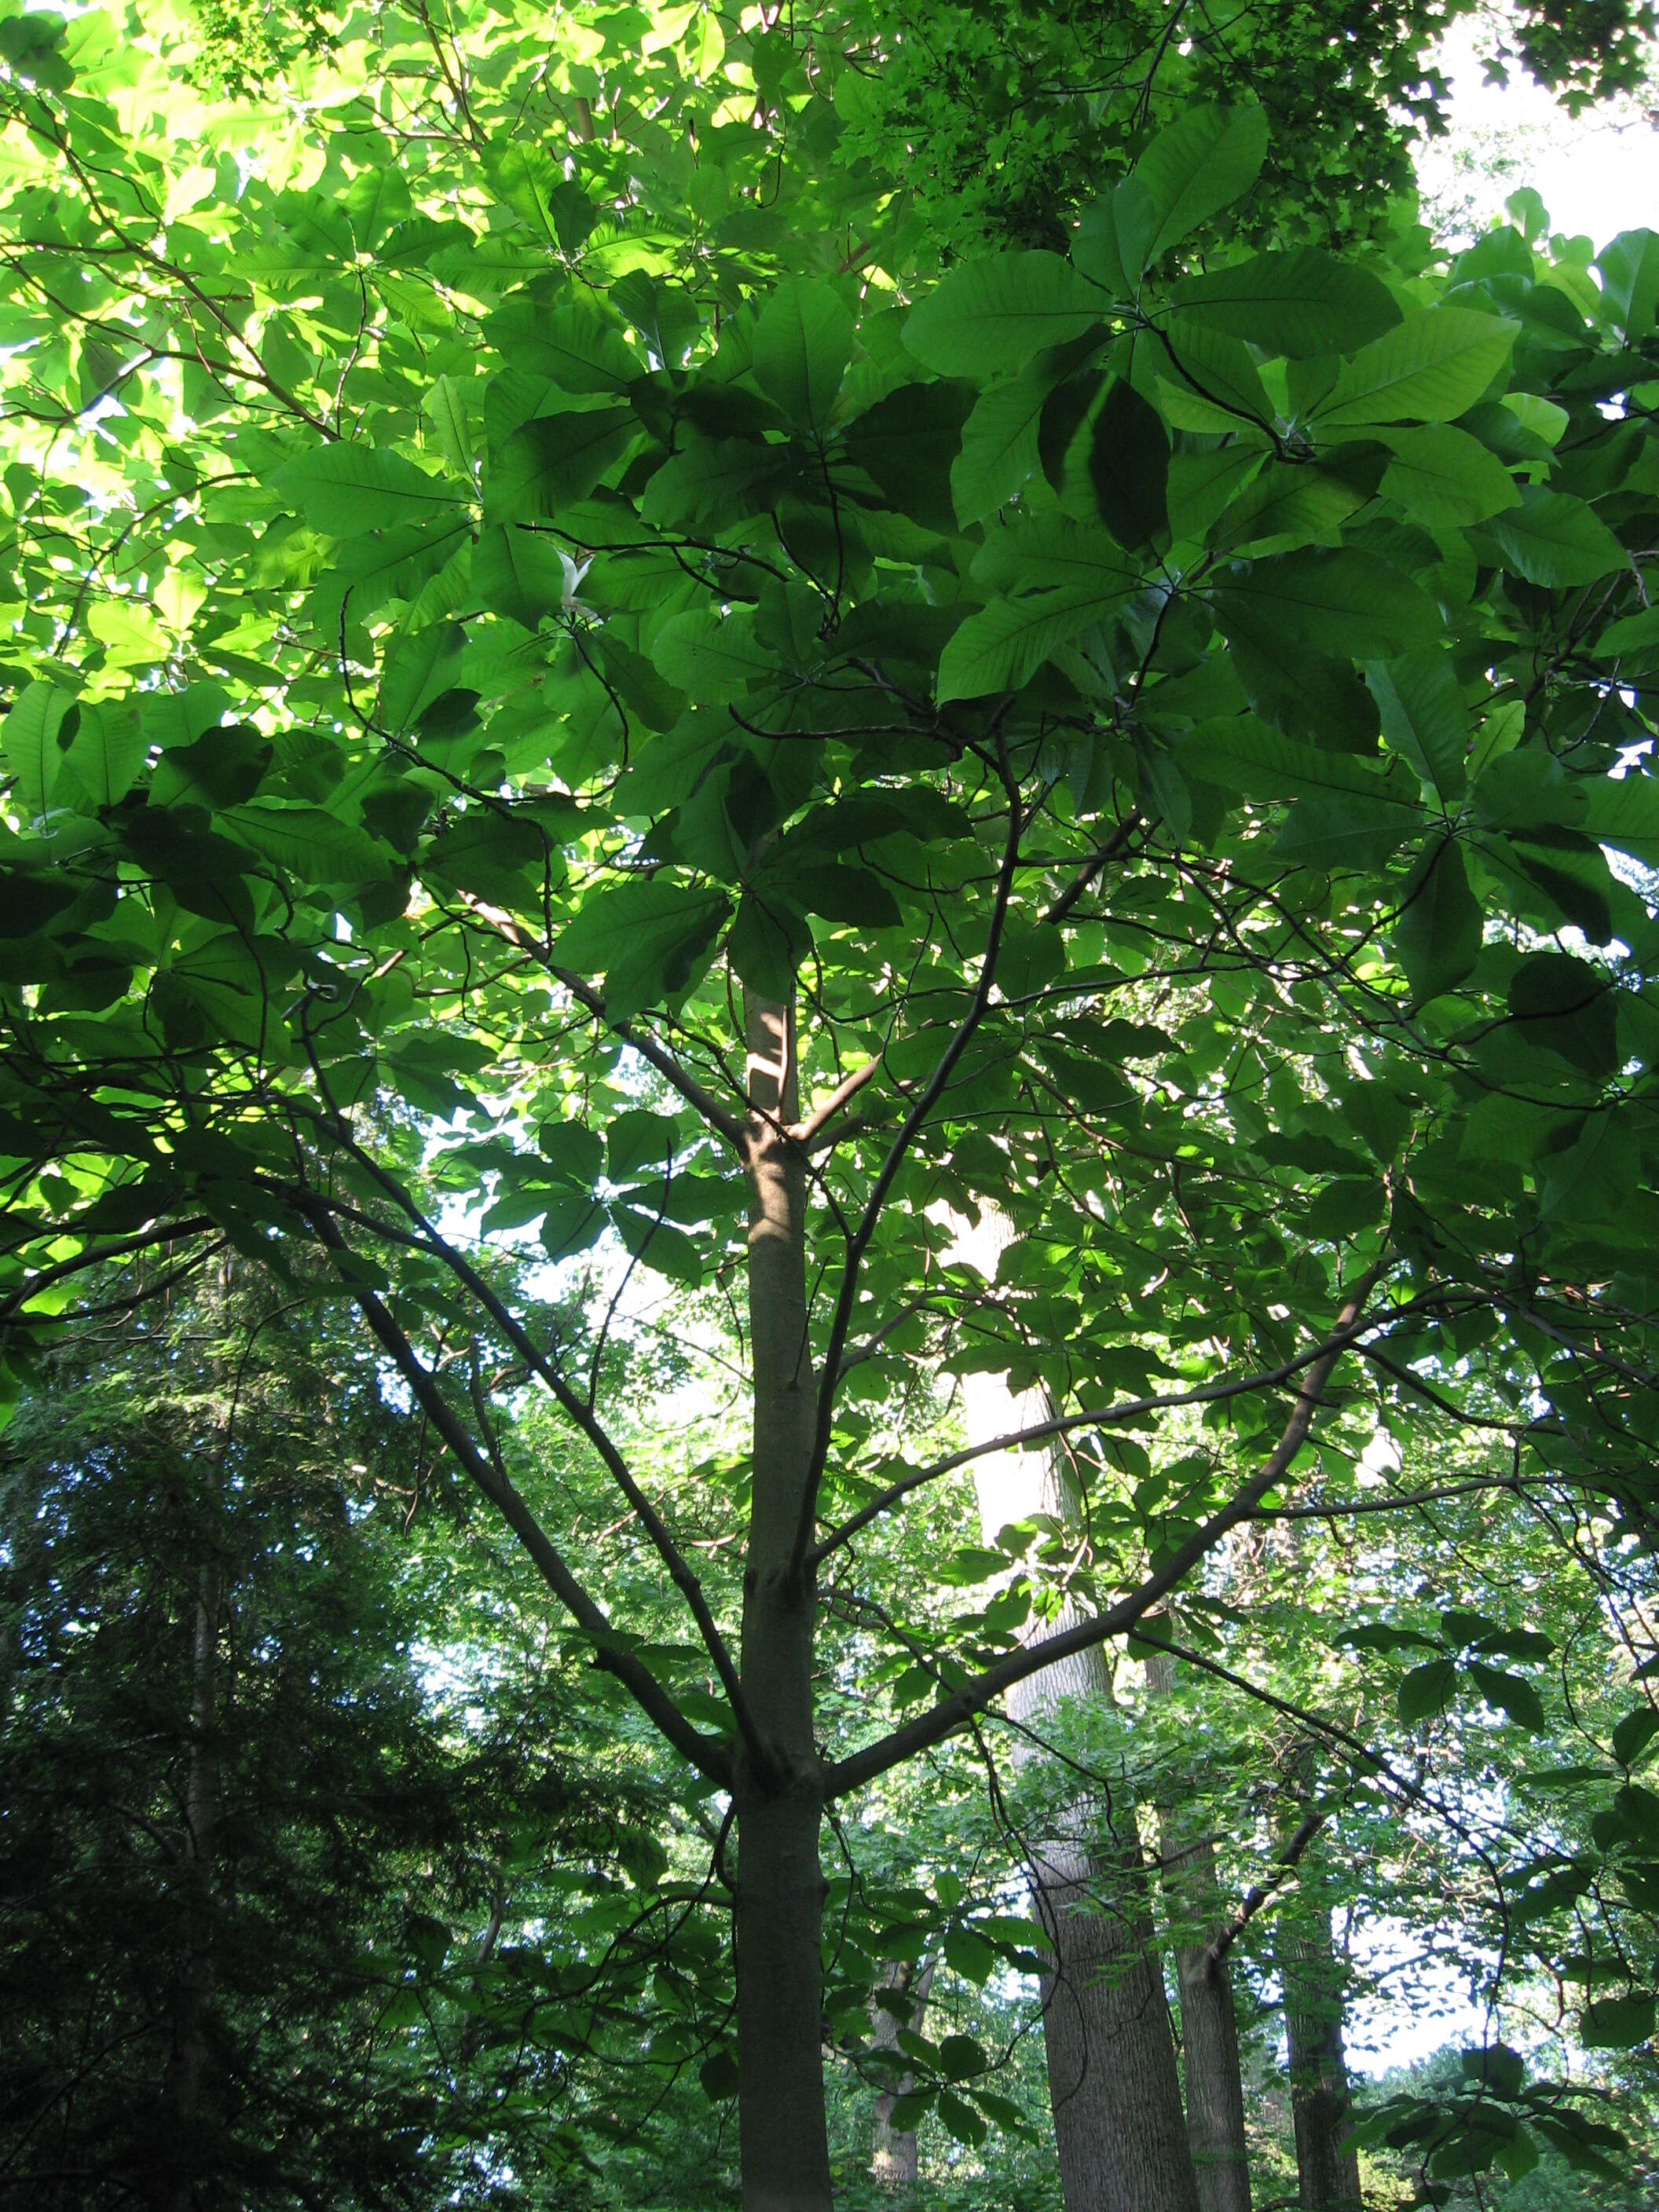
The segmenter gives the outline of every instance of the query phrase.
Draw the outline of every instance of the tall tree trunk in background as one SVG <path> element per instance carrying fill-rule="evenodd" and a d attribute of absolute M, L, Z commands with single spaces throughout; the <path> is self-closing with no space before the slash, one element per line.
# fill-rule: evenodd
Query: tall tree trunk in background
<path fill-rule="evenodd" d="M 1188 2147 L 1168 2004 L 1149 1904 L 1134 1798 L 1126 1785 L 1111 1797 L 1076 1802 L 1051 1824 L 1056 1832 L 1030 1843 L 1028 1865 L 1034 1908 L 1052 1948 L 1041 1987 L 1048 2081 L 1066 2212 L 1200 2212 L 1193 2163 Z M 1039 1512 L 1066 1516 L 1072 1502 L 1053 1454 L 1006 1452 L 975 1462 L 980 1516 L 988 1542 L 1008 1523 Z M 1097 1647 L 1048 1668 L 1017 1687 L 1006 1703 L 1011 1718 L 1038 1729 L 1068 1699 L 1110 1703 L 1110 1680 L 1103 1650 Z M 979 1442 L 1033 1425 L 1048 1411 L 1040 1393 L 1012 1394 L 1004 1375 L 968 1374 L 962 1382 L 968 1437 Z M 956 1255 L 991 1277 L 1012 1233 L 1006 1218 L 986 1210 L 976 1230 L 957 1220 Z M 1070 1607 L 1041 1632 L 1069 1624 Z"/>
<path fill-rule="evenodd" d="M 937 1960 L 930 1955 L 915 1966 L 896 1964 L 889 1967 L 872 2006 L 872 2046 L 879 2051 L 896 2051 L 900 2028 L 920 2033 Z M 878 2187 L 895 2192 L 915 2189 L 919 2177 L 917 2136 L 915 2128 L 894 2130 L 890 2123 L 897 2100 L 910 2092 L 914 2078 L 906 2072 L 890 2089 L 879 2090 L 874 2101 L 871 2174 Z M 892 2008 L 896 1999 L 902 2002 L 902 2012 Z"/>
<path fill-rule="evenodd" d="M 229 1362 L 216 1354 L 213 1369 L 221 1399 L 211 1470 L 199 1508 L 195 1603 L 191 1628 L 190 1718 L 179 1869 L 183 1898 L 182 1937 L 173 1999 L 171 2033 L 162 2084 L 163 2142 L 155 2200 L 170 2212 L 189 2212 L 197 2201 L 200 2113 L 208 2056 L 209 2015 L 216 1980 L 213 1924 L 215 1844 L 222 1812 L 221 1633 L 226 1595 L 223 1541 L 225 1463 L 234 1432 L 235 1408 Z M 222 1340 L 230 1330 L 234 1263 L 227 1253 L 221 1259 L 210 1304 Z"/>
<path fill-rule="evenodd" d="M 215 1980 L 211 1926 L 214 1847 L 221 1812 L 222 1779 L 219 1748 L 219 1639 L 222 1594 L 222 1568 L 216 1552 L 207 1551 L 198 1566 L 191 1653 L 191 1691 L 181 1869 L 185 1900 L 183 1936 L 173 1997 L 171 2039 L 162 2081 L 168 2168 L 158 2200 L 173 2212 L 188 2212 L 195 2201 L 193 2149 L 207 2057 L 207 2016 Z"/>
<path fill-rule="evenodd" d="M 739 1747 L 734 1789 L 738 1842 L 735 1914 L 743 2212 L 830 2212 L 831 2192 L 823 2075 L 821 1926 L 825 1887 L 818 1859 L 823 1784 L 813 1735 L 814 1578 L 791 1567 L 811 1461 L 815 1413 L 805 1289 L 805 1161 L 780 1128 L 799 1116 L 793 1009 L 750 995 L 745 1011 L 750 1107 L 748 1282 L 754 1400 L 753 1477 L 740 1653 L 741 1686 L 766 1755 Z"/>
<path fill-rule="evenodd" d="M 1224 1928 L 1225 1914 L 1217 1875 L 1213 1839 L 1181 1777 L 1171 1777 L 1157 1794 L 1164 1883 L 1176 1929 L 1188 2131 L 1202 2212 L 1250 2212 L 1251 2200 L 1239 2047 L 1230 1972 L 1210 1948 Z M 1174 1687 L 1176 1662 L 1168 1653 L 1153 1653 L 1145 1662 L 1149 1692 L 1154 1698 L 1167 1697 Z"/>
<path fill-rule="evenodd" d="M 1300 2203 L 1304 2212 L 1359 2212 L 1363 2203 L 1343 2040 L 1346 1971 L 1333 1940 L 1328 1860 L 1322 1838 L 1301 1856 L 1298 1894 L 1283 1904 L 1277 1917 L 1274 1952 L 1283 1988 Z M 1291 1765 L 1304 1797 L 1315 1779 L 1315 1752 L 1310 1743 L 1297 1750 Z"/>

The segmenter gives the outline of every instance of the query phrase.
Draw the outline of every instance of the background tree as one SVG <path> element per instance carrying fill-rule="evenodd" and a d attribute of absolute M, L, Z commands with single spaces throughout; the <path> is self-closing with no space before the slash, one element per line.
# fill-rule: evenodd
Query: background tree
<path fill-rule="evenodd" d="M 258 1285 L 191 1287 L 164 1258 L 136 1312 L 115 1298 L 98 1328 L 56 1356 L 8 1431 L 0 1768 L 5 1775 L 3 1976 L 12 2061 L 0 2123 L 0 2191 L 18 2202 L 391 2205 L 499 2198 L 505 2158 L 559 2165 L 562 2058 L 528 2030 L 526 1957 L 513 1933 L 551 1895 L 574 1935 L 585 1901 L 599 1917 L 659 1851 L 638 1794 L 620 1777 L 572 1771 L 585 1731 L 576 1699 L 512 1668 L 499 1624 L 491 1636 L 491 1680 L 454 1697 L 466 1676 L 455 1536 L 424 1512 L 422 1558 L 412 1560 L 405 1535 L 435 1471 L 310 1305 L 272 1302 Z M 421 1680 L 443 1652 L 449 1690 Z M 629 1996 L 619 1961 L 612 2007 Z"/>

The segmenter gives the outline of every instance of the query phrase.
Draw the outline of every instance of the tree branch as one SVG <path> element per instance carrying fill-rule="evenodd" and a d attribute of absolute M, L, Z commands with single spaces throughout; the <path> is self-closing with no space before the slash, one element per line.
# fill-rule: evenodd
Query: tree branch
<path fill-rule="evenodd" d="M 787 1133 L 796 1144 L 809 1146 L 816 1142 L 836 1115 L 879 1071 L 882 1063 L 878 1056 L 843 1079 L 825 1103 L 792 1127 Z"/>
<path fill-rule="evenodd" d="M 819 1488 L 830 1441 L 836 1393 L 855 1306 L 860 1262 L 874 1234 L 885 1199 L 915 1138 L 937 1103 L 989 1004 L 1024 823 L 1018 791 L 1004 772 L 1010 810 L 1008 832 L 998 876 L 986 949 L 970 1006 L 940 1057 L 923 1091 L 910 1108 L 876 1176 L 857 1226 L 849 1240 L 840 1291 L 827 1342 L 811 1455 L 791 1564 L 792 1572 L 800 1572 L 811 1550 Z"/>
<path fill-rule="evenodd" d="M 734 1722 L 752 1751 L 762 1743 L 741 1688 L 738 1669 L 702 1591 L 701 1582 L 634 1476 L 623 1455 L 594 1411 L 541 1350 L 484 1279 L 421 1212 L 401 1188 L 348 1138 L 351 1151 L 419 1230 L 426 1249 L 436 1255 L 477 1301 L 596 1452 L 646 1533 L 690 1611 L 732 1710 Z M 323 1200 L 289 1188 L 289 1195 L 315 1224 L 325 1207 Z"/>
<path fill-rule="evenodd" d="M 1120 1401 L 1108 1407 L 1065 1415 L 963 1448 L 896 1480 L 823 1539 L 808 1554 L 813 1568 L 915 1490 L 994 1452 L 1018 1449 L 1086 1428 L 1114 1426 L 1152 1414 L 1224 1401 L 1261 1390 L 1274 1389 L 1330 1356 L 1355 1345 L 1377 1322 L 1358 1319 L 1299 1355 L 1273 1369 L 1187 1391 Z M 1293 1509 L 1277 1510 L 1273 1518 L 1296 1517 Z M 1418 1309 L 1422 1302 L 1415 1301 L 1399 1316 Z M 1302 1517 L 1322 1517 L 1312 1508 Z"/>
<path fill-rule="evenodd" d="M 52 1285 L 110 1261 L 217 1228 L 217 1224 L 209 1216 L 191 1216 L 178 1221 L 159 1220 L 139 1231 L 94 1248 L 88 1247 L 69 1258 L 37 1270 L 0 1302 L 0 1326 L 22 1317 L 22 1310 L 29 1301 Z M 37 1230 L 27 1242 L 43 1241 L 43 1232 Z M 66 1233 L 74 1234 L 74 1223 L 66 1224 Z"/>
<path fill-rule="evenodd" d="M 1218 1932 L 1204 1953 L 1206 1965 L 1212 1972 L 1223 1965 L 1234 1944 L 1261 1911 L 1283 1887 L 1286 1878 L 1325 1826 L 1327 1816 L 1322 1812 L 1307 1815 L 1287 1843 L 1276 1864 L 1273 1876 L 1263 1885 L 1254 1885 L 1247 1893 L 1237 1915 Z"/>
<path fill-rule="evenodd" d="M 538 961 L 586 1011 L 649 1063 L 711 1128 L 727 1143 L 740 1159 L 746 1158 L 748 1138 L 740 1116 L 725 1106 L 665 1045 L 647 1032 L 638 1031 L 629 1022 L 611 1018 L 605 1014 L 603 994 L 574 973 L 553 963 L 545 945 L 511 915 L 469 894 L 462 893 L 461 903 L 507 942 Z"/>
<path fill-rule="evenodd" d="M 1174 1589 L 1227 1533 L 1249 1517 L 1254 1506 L 1283 1477 L 1306 1437 L 1316 1407 L 1358 1316 L 1386 1266 L 1386 1249 L 1340 1310 L 1334 1340 L 1305 1371 L 1280 1439 L 1261 1469 L 1133 1592 L 1103 1612 L 1015 1651 L 913 1721 L 831 1768 L 825 1782 L 826 1802 L 872 1780 L 970 1723 L 1006 1691 L 1048 1667 L 1131 1629 Z"/>
<path fill-rule="evenodd" d="M 722 1745 L 696 1729 L 640 1660 L 615 1644 L 616 1632 L 598 1604 L 589 1596 L 509 1480 L 492 1468 L 453 1412 L 438 1383 L 378 1295 L 347 1275 L 348 1288 L 375 1337 L 384 1348 L 434 1428 L 485 1498 L 501 1512 L 552 1591 L 593 1643 L 597 1664 L 617 1677 L 667 1741 L 701 1772 L 723 1788 L 731 1787 L 730 1760 Z M 321 1243 L 337 1255 L 349 1255 L 349 1249 L 325 1206 L 314 1204 L 308 1216 Z"/>
<path fill-rule="evenodd" d="M 1138 810 L 1131 812 L 1110 836 L 1098 852 L 1080 869 L 1063 892 L 1060 893 L 1043 916 L 1043 922 L 1054 925 L 1062 922 L 1113 858 L 1120 853 L 1136 830 L 1142 826 L 1142 817 Z"/>

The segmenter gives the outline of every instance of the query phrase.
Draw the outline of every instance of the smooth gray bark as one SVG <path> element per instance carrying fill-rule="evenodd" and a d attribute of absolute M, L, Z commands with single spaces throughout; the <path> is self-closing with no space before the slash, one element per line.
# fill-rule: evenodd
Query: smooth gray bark
<path fill-rule="evenodd" d="M 793 1010 L 750 995 L 745 1010 L 750 1100 L 748 1280 L 754 1400 L 753 1479 L 740 1652 L 742 1690 L 767 1755 L 739 1752 L 734 1786 L 738 1846 L 735 1880 L 740 2156 L 744 2212 L 828 2212 L 832 2202 L 823 2076 L 821 1927 L 825 1887 L 818 1859 L 823 1777 L 814 1744 L 812 1684 L 815 1598 L 812 1574 L 791 1566 L 810 1467 L 815 1413 L 805 1285 L 805 1162 L 780 1129 L 799 1115 Z"/>
<path fill-rule="evenodd" d="M 1230 1972 L 1211 1950 L 1224 1929 L 1226 1916 L 1217 1875 L 1213 1839 L 1178 1778 L 1163 1783 L 1157 1794 L 1163 1879 L 1175 1929 L 1188 2133 L 1202 2212 L 1250 2212 L 1251 2197 L 1239 2047 Z M 1153 1697 L 1169 1696 L 1174 1686 L 1176 1662 L 1166 1653 L 1151 1655 L 1145 1664 L 1148 1687 Z"/>
<path fill-rule="evenodd" d="M 1053 1823 L 1054 1833 L 1028 1840 L 1028 1868 L 1035 1912 L 1052 1946 L 1041 1990 L 1048 2078 L 1065 2212 L 1200 2212 L 1187 2136 L 1167 1998 L 1150 1908 L 1134 1799 L 1126 1784 L 1108 1799 L 1083 1792 Z M 988 1541 L 1010 1522 L 1039 1512 L 1066 1516 L 1073 1504 L 1055 1457 L 1040 1451 L 992 1455 L 975 1464 L 981 1519 Z M 1106 1653 L 1098 1645 L 1048 1668 L 1017 1686 L 1007 1700 L 1010 1717 L 1038 1730 L 1068 1701 L 1111 1702 Z M 1014 1395 L 1002 1376 L 971 1374 L 963 1379 L 964 1413 L 970 1441 L 1009 1434 L 1042 1418 L 1041 1394 Z M 1012 1233 L 1006 1218 L 988 1209 L 975 1230 L 958 1221 L 956 1255 L 991 1277 Z M 1075 1618 L 1071 1607 L 1033 1632 L 1048 1632 Z"/>
<path fill-rule="evenodd" d="M 915 1966 L 894 1962 L 884 1973 L 871 2009 L 872 2050 L 896 2052 L 900 2028 L 920 2033 L 937 1961 L 931 1955 Z M 890 2088 L 878 2091 L 874 2100 L 871 2172 L 874 2182 L 884 2190 L 896 2193 L 914 2189 L 919 2179 L 918 2139 L 915 2128 L 894 2130 L 890 2122 L 896 2102 L 912 2089 L 914 2078 L 906 2071 Z"/>

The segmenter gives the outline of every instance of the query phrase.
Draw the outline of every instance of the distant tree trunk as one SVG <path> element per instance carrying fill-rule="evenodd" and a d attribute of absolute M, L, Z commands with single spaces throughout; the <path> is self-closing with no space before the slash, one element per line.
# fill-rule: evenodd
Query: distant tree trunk
<path fill-rule="evenodd" d="M 1116 1844 L 1092 1853 L 1058 1838 L 1032 1847 L 1033 1895 L 1037 1916 L 1053 1948 L 1051 1968 L 1042 1978 L 1045 2045 L 1062 2191 L 1066 2212 L 1199 2212 L 1197 2185 L 1183 2126 L 1179 2082 L 1161 1965 L 1145 1889 L 1145 1870 L 1132 1802 L 1126 1797 L 1115 1807 Z"/>
<path fill-rule="evenodd" d="M 1230 1972 L 1211 1952 L 1225 1921 L 1212 1838 L 1178 1778 L 1160 1788 L 1158 1799 L 1163 1876 L 1176 1929 L 1188 2131 L 1202 2212 L 1250 2212 L 1251 2200 L 1239 2047 Z M 1146 1668 L 1149 1690 L 1155 1698 L 1170 1695 L 1177 1662 L 1166 1653 L 1149 1656 Z"/>
<path fill-rule="evenodd" d="M 1200 2212 L 1192 2160 L 1188 2148 L 1168 2003 L 1149 1905 L 1133 1796 L 1125 1784 L 1108 1800 L 1079 1797 L 1046 1837 L 1030 1840 L 1028 1868 L 1035 1911 L 1051 1947 L 1041 1988 L 1049 2087 L 1065 2212 Z M 1041 1511 L 1064 1516 L 1069 1509 L 1062 1474 L 1048 1452 L 1001 1453 L 975 1462 L 981 1520 L 988 1541 L 1007 1523 Z M 1098 1646 L 1043 1670 L 1010 1694 L 1009 1717 L 1036 1728 L 1068 1700 L 1110 1702 L 1110 1680 L 1104 1653 Z M 1048 1409 L 1040 1393 L 1012 1394 L 1003 1376 L 969 1373 L 962 1382 L 969 1437 L 980 1442 L 1033 1425 Z M 987 1209 L 976 1230 L 957 1221 L 957 1254 L 990 1277 L 1012 1233 L 1006 1218 Z M 1042 1632 L 1071 1618 L 1069 1607 Z"/>
<path fill-rule="evenodd" d="M 743 2212 L 830 2212 L 831 2190 L 823 2073 L 821 1927 L 825 1888 L 818 1856 L 823 1784 L 813 1735 L 813 1577 L 792 1567 L 814 1435 L 815 1404 L 805 1294 L 805 1161 L 781 1128 L 799 1116 L 793 1009 L 750 995 L 745 1010 L 750 1103 L 748 1285 L 754 1395 L 753 1478 L 740 1651 L 741 1688 L 768 1756 L 738 1755 L 734 1789 L 738 1842 L 735 1910 L 740 2146 Z"/>
<path fill-rule="evenodd" d="M 936 1965 L 935 1958 L 927 1956 L 916 1966 L 896 1963 L 888 1967 L 872 2007 L 872 2046 L 878 2051 L 896 2051 L 900 2028 L 920 2033 Z M 894 2130 L 890 2120 L 896 2102 L 913 2088 L 913 2077 L 907 2072 L 900 2076 L 892 2088 L 878 2091 L 874 2100 L 871 2175 L 879 2187 L 895 2193 L 915 2189 L 919 2177 L 917 2136 L 915 2128 Z M 894 1999 L 902 1999 L 902 2014 L 891 2008 Z M 890 2002 L 878 2001 L 884 1992 Z"/>
<path fill-rule="evenodd" d="M 1333 1941 L 1328 1859 L 1322 1840 L 1302 1855 L 1298 1895 L 1285 1903 L 1278 1918 L 1274 1949 L 1283 1989 L 1300 2203 L 1304 2212 L 1360 2212 L 1363 2203 L 1343 2039 L 1345 1971 Z M 1296 1753 L 1292 1766 L 1304 1795 L 1314 1777 L 1314 1753 L 1310 1744 Z"/>
<path fill-rule="evenodd" d="M 173 2212 L 189 2212 L 196 2199 L 194 2150 L 207 2056 L 206 2027 L 215 1978 L 211 1935 L 212 1868 L 216 1834 L 221 1814 L 222 1777 L 217 1738 L 219 1722 L 219 1642 L 223 1573 L 217 1554 L 209 1552 L 198 1567 L 191 1657 L 191 1694 L 181 1861 L 185 1902 L 183 1936 L 173 1996 L 171 2039 L 163 2079 L 167 2170 L 157 2199 Z"/>

